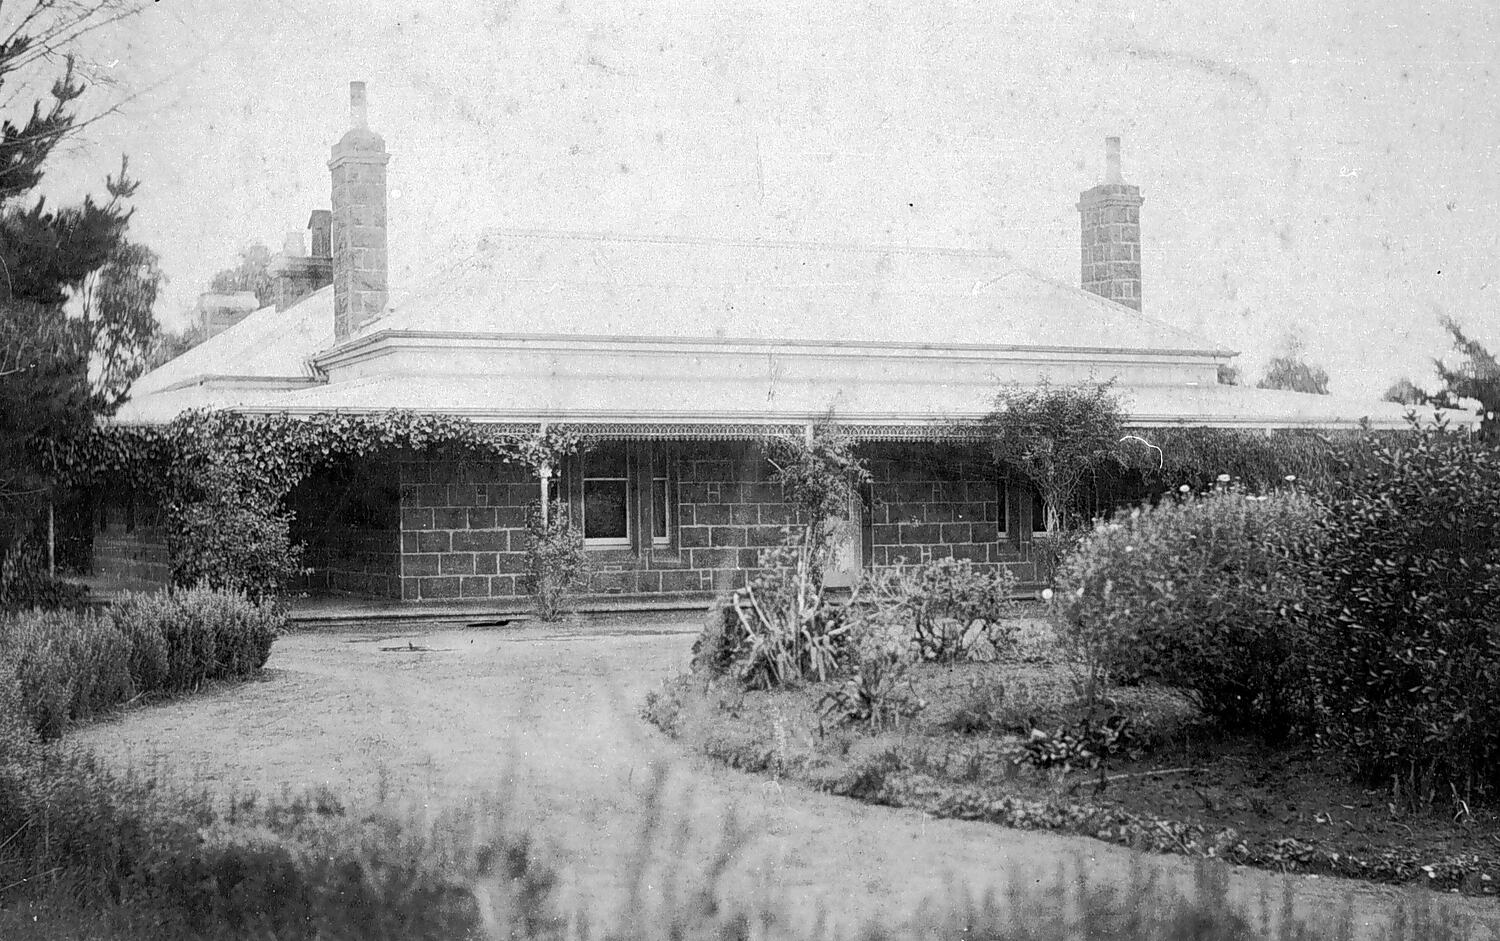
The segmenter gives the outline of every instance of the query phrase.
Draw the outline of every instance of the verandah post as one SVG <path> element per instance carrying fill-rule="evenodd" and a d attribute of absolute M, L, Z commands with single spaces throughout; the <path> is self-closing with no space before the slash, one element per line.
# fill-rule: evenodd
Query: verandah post
<path fill-rule="evenodd" d="M 544 460 L 537 470 L 539 478 L 541 503 L 541 520 L 544 530 L 549 524 L 549 491 L 551 471 L 550 462 Z M 540 423 L 540 439 L 545 440 L 547 429 L 546 423 Z"/>

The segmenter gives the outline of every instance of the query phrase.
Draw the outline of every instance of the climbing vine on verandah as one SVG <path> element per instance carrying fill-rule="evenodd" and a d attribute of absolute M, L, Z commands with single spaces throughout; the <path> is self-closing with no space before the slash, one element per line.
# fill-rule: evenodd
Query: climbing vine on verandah
<path fill-rule="evenodd" d="M 577 432 L 560 425 L 524 430 L 490 426 L 455 417 L 395 411 L 374 414 L 252 415 L 220 410 L 194 410 L 183 413 L 165 426 L 102 426 L 74 449 L 58 456 L 58 472 L 76 486 L 129 491 L 143 495 L 162 509 L 174 581 L 190 585 L 199 581 L 260 596 L 279 594 L 301 570 L 300 549 L 289 537 L 291 515 L 283 499 L 321 464 L 391 451 L 441 452 L 522 465 L 535 473 L 584 447 L 585 441 Z"/>

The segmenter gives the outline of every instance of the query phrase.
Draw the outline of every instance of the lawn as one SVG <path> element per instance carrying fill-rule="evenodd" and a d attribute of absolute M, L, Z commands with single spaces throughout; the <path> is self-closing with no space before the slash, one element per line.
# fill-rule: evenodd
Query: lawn
<path fill-rule="evenodd" d="M 925 704 L 916 714 L 878 726 L 844 720 L 826 707 L 840 680 L 766 691 L 746 691 L 731 682 L 687 675 L 671 681 L 647 703 L 647 716 L 687 746 L 729 764 L 868 802 L 915 808 L 946 818 L 987 820 L 1013 827 L 1076 833 L 1156 852 L 1206 856 L 1279 871 L 1330 874 L 1479 895 L 1495 894 L 1500 879 L 1500 818 L 1491 807 L 1470 807 L 1468 813 L 1398 807 L 1384 790 L 1351 784 L 1347 770 L 1306 743 L 1273 748 L 1258 740 L 1223 734 L 1202 720 L 1188 701 L 1170 689 L 1145 685 L 1117 689 L 1111 705 L 1131 724 L 1110 757 L 1040 767 L 1027 760 L 1028 750 L 1040 753 L 1057 741 L 1057 731 L 1075 729 L 1083 714 L 1069 669 L 1034 611 L 1020 623 L 1021 642 L 1002 663 L 918 664 L 910 675 L 909 698 Z"/>

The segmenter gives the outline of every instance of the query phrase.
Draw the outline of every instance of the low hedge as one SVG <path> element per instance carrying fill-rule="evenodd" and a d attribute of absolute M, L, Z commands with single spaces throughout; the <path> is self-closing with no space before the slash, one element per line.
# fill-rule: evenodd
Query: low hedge
<path fill-rule="evenodd" d="M 105 615 L 84 611 L 27 612 L 0 618 L 0 705 L 14 711 L 43 738 L 58 738 L 69 724 L 104 713 L 139 696 L 175 694 L 192 690 L 206 682 L 243 678 L 257 672 L 268 659 L 274 639 L 285 628 L 285 614 L 272 605 L 254 602 L 240 595 L 200 589 L 125 595 Z"/>

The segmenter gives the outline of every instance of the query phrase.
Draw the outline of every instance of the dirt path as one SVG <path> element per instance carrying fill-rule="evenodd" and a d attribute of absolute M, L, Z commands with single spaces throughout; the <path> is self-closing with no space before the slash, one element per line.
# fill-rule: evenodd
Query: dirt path
<path fill-rule="evenodd" d="M 409 634 L 323 633 L 292 635 L 278 641 L 265 680 L 139 711 L 80 732 L 76 739 L 118 763 L 141 767 L 159 762 L 178 779 L 222 792 L 327 786 L 360 802 L 383 791 L 436 808 L 461 805 L 515 781 L 513 802 L 597 905 L 623 907 L 647 810 L 640 796 L 655 762 L 671 763 L 657 853 L 693 868 L 706 860 L 727 816 L 733 816 L 749 837 L 730 882 L 775 891 L 805 917 L 820 907 L 838 923 L 908 912 L 956 876 L 974 886 L 1001 883 L 1019 873 L 1049 881 L 1058 868 L 1084 865 L 1099 880 L 1125 880 L 1129 851 L 1092 840 L 928 818 L 915 812 L 873 807 L 722 769 L 688 755 L 635 716 L 644 694 L 686 664 L 692 628 L 679 622 L 615 631 L 608 625 L 577 625 L 553 631 L 514 628 Z M 1282 878 L 1246 869 L 1235 876 L 1235 893 L 1245 900 L 1281 896 Z M 1326 908 L 1347 883 L 1330 879 L 1296 878 L 1303 909 Z M 1361 923 L 1380 923 L 1392 896 L 1390 889 L 1359 885 Z M 1191 867 L 1185 859 L 1159 858 L 1165 877 L 1186 885 Z M 430 651 L 381 650 L 413 643 Z"/>

